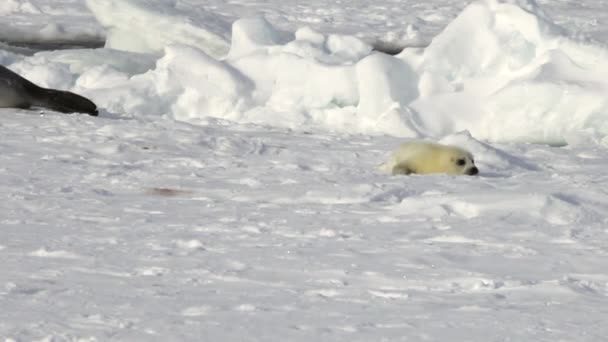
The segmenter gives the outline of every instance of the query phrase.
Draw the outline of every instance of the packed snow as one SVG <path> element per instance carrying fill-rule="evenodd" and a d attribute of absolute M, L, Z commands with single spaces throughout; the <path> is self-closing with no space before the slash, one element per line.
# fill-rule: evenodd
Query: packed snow
<path fill-rule="evenodd" d="M 608 335 L 608 203 L 606 168 L 608 164 L 608 53 L 600 2 L 511 0 L 358 1 L 91 0 L 4 0 L 0 7 L 0 63 L 41 86 L 69 90 L 86 96 L 100 106 L 100 116 L 67 115 L 45 110 L 0 109 L 0 190 L 7 198 L 0 205 L 0 259 L 0 335 L 7 341 L 179 340 L 254 341 L 601 341 Z M 473 153 L 480 176 L 419 175 L 392 176 L 377 169 L 401 142 L 414 138 L 461 146 Z M 395 57 L 374 50 L 404 47 Z"/>

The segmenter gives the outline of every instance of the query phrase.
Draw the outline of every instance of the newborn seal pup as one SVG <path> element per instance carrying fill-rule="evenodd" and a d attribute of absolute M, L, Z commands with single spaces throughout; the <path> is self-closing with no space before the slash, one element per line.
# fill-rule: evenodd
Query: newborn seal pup
<path fill-rule="evenodd" d="M 388 161 L 380 166 L 380 170 L 394 174 L 421 174 L 440 173 L 455 174 L 476 175 L 480 172 L 475 165 L 473 157 L 471 153 L 459 147 L 417 140 L 405 143 L 398 147 L 389 158 Z"/>
<path fill-rule="evenodd" d="M 93 116 L 98 116 L 97 106 L 90 100 L 82 96 L 66 91 L 43 88 L 38 86 L 5 67 L 0 65 L 0 108 L 19 108 L 26 109 L 32 107 L 42 107 L 65 113 L 86 113 Z"/>

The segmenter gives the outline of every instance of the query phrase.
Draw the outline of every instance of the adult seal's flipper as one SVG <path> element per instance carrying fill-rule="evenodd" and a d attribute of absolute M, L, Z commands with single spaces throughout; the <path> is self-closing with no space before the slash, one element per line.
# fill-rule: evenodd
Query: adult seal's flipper
<path fill-rule="evenodd" d="M 29 108 L 33 106 L 42 107 L 65 113 L 85 113 L 94 116 L 98 116 L 97 106 L 90 100 L 82 96 L 66 91 L 43 88 L 38 86 L 5 67 L 0 65 L 0 107 L 9 108 Z"/>
<path fill-rule="evenodd" d="M 39 88 L 39 92 L 33 97 L 32 106 L 36 106 L 48 108 L 57 111 L 65 113 L 86 113 L 90 115 L 97 116 L 98 114 L 97 107 L 93 102 L 82 96 L 66 91 L 57 90 L 51 89 Z"/>

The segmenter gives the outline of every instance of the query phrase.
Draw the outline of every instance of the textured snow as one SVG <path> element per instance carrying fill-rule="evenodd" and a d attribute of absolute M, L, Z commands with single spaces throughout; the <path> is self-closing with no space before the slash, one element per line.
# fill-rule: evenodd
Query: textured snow
<path fill-rule="evenodd" d="M 606 69 L 602 2 L 485 0 L 465 4 L 460 1 L 283 1 L 7 0 L 0 3 L 2 39 L 15 43 L 108 38 L 106 48 L 33 52 L 0 45 L 0 63 L 43 86 L 68 89 L 92 98 L 101 108 L 100 118 L 35 110 L 0 109 L 0 192 L 6 197 L 0 204 L 0 335 L 7 341 L 166 341 L 602 341 L 608 333 L 608 233 Z M 389 176 L 376 169 L 402 141 L 416 137 L 460 146 L 471 151 L 481 172 L 478 177 L 437 175 Z M 370 51 L 377 40 L 429 47 L 408 49 L 396 57 Z"/>

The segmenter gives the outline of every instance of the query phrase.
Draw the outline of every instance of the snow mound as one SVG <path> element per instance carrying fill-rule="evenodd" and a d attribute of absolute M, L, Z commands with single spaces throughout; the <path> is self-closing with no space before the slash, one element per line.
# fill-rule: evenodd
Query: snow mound
<path fill-rule="evenodd" d="M 426 73 L 432 73 L 443 78 L 443 82 L 455 83 L 486 76 L 497 76 L 515 74 L 523 68 L 533 66 L 538 56 L 545 52 L 559 47 L 559 41 L 562 37 L 562 30 L 547 20 L 545 16 L 532 1 L 512 1 L 482 0 L 470 5 L 438 36 L 424 52 L 424 61 L 421 69 Z M 517 4 L 522 2 L 529 10 Z"/>
<path fill-rule="evenodd" d="M 482 0 L 472 3 L 422 51 L 408 50 L 395 57 L 373 52 L 371 46 L 354 36 L 320 33 L 309 27 L 300 28 L 289 40 L 262 17 L 243 18 L 232 24 L 232 42 L 228 43 L 230 27 L 222 18 L 186 1 L 116 0 L 88 0 L 88 5 L 108 31 L 108 48 L 88 52 L 44 53 L 20 62 L 5 54 L 0 59 L 17 64 L 19 71 L 32 73 L 18 65 L 34 65 L 37 69 L 35 80 L 62 88 L 79 87 L 110 112 L 135 116 L 163 116 L 198 124 L 218 119 L 295 129 L 393 135 L 401 137 L 437 139 L 456 132 L 467 131 L 477 139 L 501 142 L 522 141 L 554 144 L 604 142 L 608 131 L 608 108 L 604 94 L 608 86 L 608 58 L 606 49 L 570 37 L 531 0 Z"/>
<path fill-rule="evenodd" d="M 121 50 L 137 52 L 162 52 L 166 45 L 172 43 L 180 43 L 196 46 L 214 57 L 223 57 L 228 51 L 229 45 L 227 37 L 230 25 L 215 13 L 210 13 L 202 9 L 200 5 L 186 3 L 182 1 L 164 0 L 87 0 L 87 5 L 101 24 L 105 27 L 107 32 L 106 47 Z"/>
<path fill-rule="evenodd" d="M 420 97 L 412 106 L 421 113 L 422 124 L 427 135 L 440 136 L 456 131 L 469 130 L 475 137 L 496 141 L 522 141 L 561 144 L 571 142 L 570 136 L 593 133 L 605 136 L 608 132 L 606 121 L 607 110 L 604 92 L 608 70 L 608 60 L 604 49 L 568 38 L 562 29 L 553 24 L 534 1 L 510 1 L 482 0 L 469 5 L 431 44 L 420 59 L 417 70 L 420 76 Z"/>
<path fill-rule="evenodd" d="M 156 48 L 165 45 L 164 38 L 192 45 L 188 47 L 174 45 L 166 50 L 149 80 L 156 83 L 141 94 L 150 98 L 133 100 L 143 104 L 150 103 L 160 96 L 166 103 L 146 113 L 165 115 L 192 122 L 203 122 L 209 117 L 299 129 L 316 129 L 354 133 L 385 134 L 407 137 L 439 137 L 465 130 L 477 138 L 495 141 L 525 141 L 558 144 L 581 141 L 577 136 L 591 134 L 602 137 L 608 133 L 604 92 L 608 63 L 605 50 L 568 38 L 533 1 L 510 1 L 482 0 L 469 5 L 431 44 L 420 56 L 408 51 L 397 58 L 372 52 L 370 46 L 352 36 L 325 35 L 308 28 L 299 29 L 292 41 L 282 44 L 280 34 L 265 19 L 258 17 L 238 20 L 232 26 L 232 43 L 226 59 L 217 62 L 202 55 L 210 55 L 207 41 L 183 40 L 160 24 L 157 28 L 170 34 L 150 45 Z M 120 5 L 150 13 L 156 8 L 142 1 L 128 1 Z M 195 80 L 185 81 L 178 75 L 188 75 L 191 70 L 206 70 Z M 182 20 L 174 4 L 165 21 Z M 176 64 L 188 65 L 186 73 L 166 73 L 168 66 L 173 70 L 185 67 Z M 130 112 L 135 106 L 114 104 L 116 110 Z M 137 31 L 135 24 L 125 20 L 125 27 Z M 108 4 L 115 2 L 107 0 L 95 4 Z M 197 36 L 194 32 L 181 37 Z"/>
<path fill-rule="evenodd" d="M 232 26 L 232 37 L 231 48 L 229 54 L 229 58 L 236 58 L 247 55 L 263 47 L 268 47 L 278 45 L 280 40 L 278 32 L 262 17 L 239 19 Z"/>
<path fill-rule="evenodd" d="M 217 60 L 197 44 L 168 44 L 153 70 L 143 74 L 125 78 L 111 89 L 94 90 L 93 94 L 101 105 L 112 111 L 131 115 L 166 116 L 193 123 L 204 123 L 210 118 L 299 129 L 318 129 L 335 131 L 365 133 L 386 133 L 403 136 L 418 135 L 411 123 L 413 114 L 407 106 L 418 95 L 416 74 L 407 62 L 380 54 L 370 54 L 371 46 L 352 36 L 334 35 L 325 36 L 310 29 L 298 30 L 295 40 L 281 45 L 280 35 L 265 19 L 257 17 L 238 20 L 233 25 L 233 40 L 227 59 Z M 99 84 L 108 85 L 108 80 L 99 79 Z M 118 81 L 116 74 L 108 76 Z M 88 83 L 92 88 L 96 84 Z"/>

